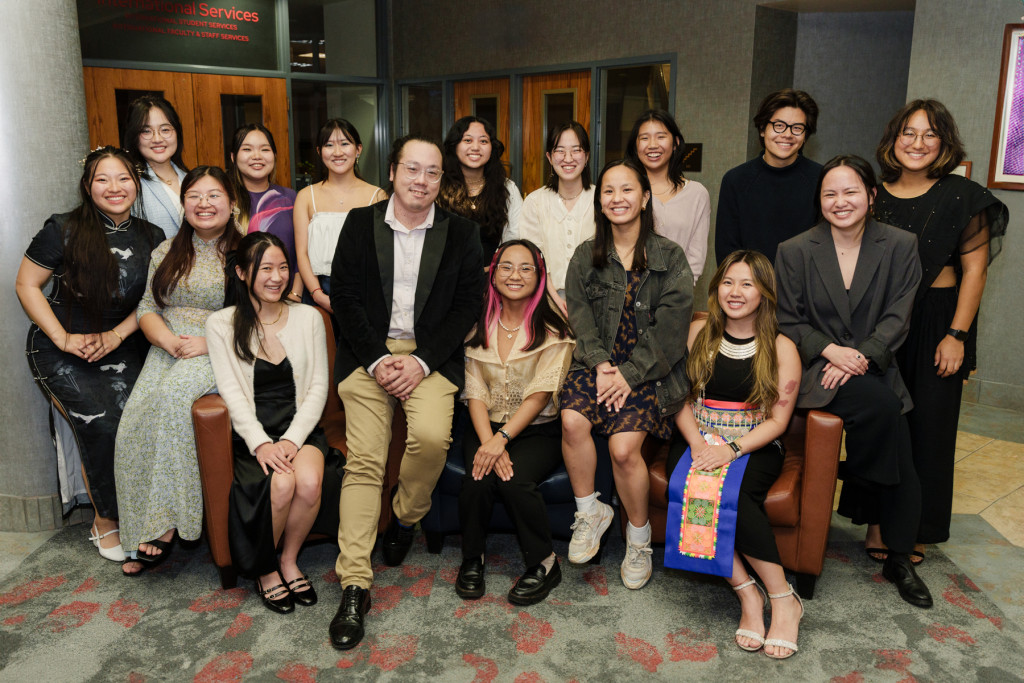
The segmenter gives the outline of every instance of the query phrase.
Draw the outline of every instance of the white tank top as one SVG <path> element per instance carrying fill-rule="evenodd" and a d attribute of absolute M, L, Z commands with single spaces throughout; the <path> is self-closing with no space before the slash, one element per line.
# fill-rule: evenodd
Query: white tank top
<path fill-rule="evenodd" d="M 319 212 L 316 207 L 315 200 L 315 193 L 311 185 L 311 198 L 314 214 L 308 225 L 308 255 L 314 274 L 318 276 L 330 276 L 332 265 L 341 231 L 348 215 L 349 211 L 329 212 Z M 382 190 L 378 188 L 371 197 L 370 204 L 375 203 Z"/>

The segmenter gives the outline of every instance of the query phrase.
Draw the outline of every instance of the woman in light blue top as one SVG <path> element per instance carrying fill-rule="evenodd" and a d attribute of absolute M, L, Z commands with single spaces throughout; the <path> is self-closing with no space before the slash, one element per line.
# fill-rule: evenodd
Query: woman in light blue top
<path fill-rule="evenodd" d="M 133 101 L 130 106 L 122 145 L 130 154 L 140 171 L 141 183 L 140 200 L 133 206 L 133 214 L 142 217 L 162 229 L 167 239 L 173 238 L 180 228 L 183 213 L 180 197 L 180 184 L 187 171 L 181 157 L 182 126 L 179 117 L 171 104 L 160 96 L 146 95 Z"/>

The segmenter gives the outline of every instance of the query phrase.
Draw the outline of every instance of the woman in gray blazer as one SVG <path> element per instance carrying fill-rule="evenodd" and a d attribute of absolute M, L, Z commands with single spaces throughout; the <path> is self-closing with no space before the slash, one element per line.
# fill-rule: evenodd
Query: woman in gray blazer
<path fill-rule="evenodd" d="M 140 200 L 133 207 L 133 214 L 144 218 L 162 229 L 166 239 L 172 239 L 180 229 L 183 216 L 183 210 L 179 195 L 182 181 L 188 170 L 182 160 L 182 141 L 183 131 L 179 116 L 167 99 L 154 95 L 145 95 L 136 99 L 130 104 L 123 140 L 123 148 L 127 150 L 138 167 L 141 179 Z"/>
<path fill-rule="evenodd" d="M 915 294 L 922 276 L 915 236 L 874 220 L 870 215 L 876 189 L 875 175 L 869 163 L 856 156 L 837 156 L 824 166 L 815 198 L 823 220 L 811 229 L 780 244 L 776 258 L 779 298 L 778 315 L 781 331 L 797 344 L 804 365 L 798 407 L 825 409 L 844 418 L 847 458 L 842 477 L 877 492 L 883 507 L 882 536 L 890 551 L 882 576 L 895 583 L 903 599 L 919 607 L 931 607 L 932 597 L 909 561 L 919 522 L 921 498 L 920 485 L 913 465 L 906 415 L 913 405 L 893 356 L 906 338 Z"/>

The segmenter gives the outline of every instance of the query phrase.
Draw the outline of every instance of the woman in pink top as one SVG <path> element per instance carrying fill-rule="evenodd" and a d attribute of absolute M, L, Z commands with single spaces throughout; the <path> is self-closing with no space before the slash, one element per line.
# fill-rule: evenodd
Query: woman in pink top
<path fill-rule="evenodd" d="M 684 140 L 678 126 L 672 116 L 664 110 L 650 109 L 640 115 L 633 127 L 625 154 L 640 163 L 646 170 L 652 188 L 653 206 L 657 232 L 677 243 L 684 249 L 695 283 L 703 271 L 707 253 L 710 213 L 709 195 L 704 186 L 683 176 L 684 156 Z"/>

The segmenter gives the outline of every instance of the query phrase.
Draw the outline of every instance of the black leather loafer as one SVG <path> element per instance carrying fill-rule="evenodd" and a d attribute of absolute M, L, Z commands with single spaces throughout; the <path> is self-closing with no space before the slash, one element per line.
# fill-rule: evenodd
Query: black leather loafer
<path fill-rule="evenodd" d="M 478 556 L 473 558 L 464 559 L 461 564 L 455 585 L 455 590 L 458 596 L 466 600 L 478 599 L 485 594 L 484 564 Z"/>
<path fill-rule="evenodd" d="M 911 604 L 923 608 L 929 608 L 933 606 L 933 599 L 926 585 L 917 575 L 908 555 L 904 553 L 895 553 L 890 550 L 888 557 L 885 561 L 882 572 L 883 577 L 895 584 L 902 599 Z"/>
<path fill-rule="evenodd" d="M 384 563 L 389 566 L 397 566 L 402 564 L 412 545 L 415 532 L 415 527 L 405 527 L 393 515 L 391 523 L 384 535 L 381 548 Z"/>
<path fill-rule="evenodd" d="M 551 590 L 559 584 L 562 577 L 559 563 L 556 558 L 551 570 L 547 573 L 541 563 L 527 569 L 525 573 L 518 579 L 508 594 L 508 599 L 510 603 L 523 606 L 537 603 L 545 599 Z"/>
<path fill-rule="evenodd" d="M 340 606 L 329 627 L 330 638 L 332 646 L 340 650 L 349 650 L 360 643 L 364 635 L 364 619 L 371 603 L 369 590 L 351 584 L 344 589 Z"/>

